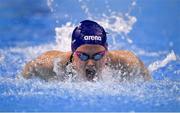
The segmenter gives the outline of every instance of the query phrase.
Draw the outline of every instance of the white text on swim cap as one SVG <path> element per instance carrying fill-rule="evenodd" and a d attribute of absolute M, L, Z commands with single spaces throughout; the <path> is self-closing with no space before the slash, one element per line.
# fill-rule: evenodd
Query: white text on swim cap
<path fill-rule="evenodd" d="M 84 36 L 84 40 L 95 40 L 102 41 L 102 38 L 100 36 L 96 36 L 92 35 L 93 36 Z"/>

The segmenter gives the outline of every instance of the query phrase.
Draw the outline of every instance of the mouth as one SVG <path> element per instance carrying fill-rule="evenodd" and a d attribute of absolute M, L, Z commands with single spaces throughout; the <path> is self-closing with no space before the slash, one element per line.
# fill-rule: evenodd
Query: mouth
<path fill-rule="evenodd" d="M 86 69 L 86 76 L 88 79 L 89 80 L 93 80 L 93 79 L 97 74 L 96 70 L 92 69 Z"/>

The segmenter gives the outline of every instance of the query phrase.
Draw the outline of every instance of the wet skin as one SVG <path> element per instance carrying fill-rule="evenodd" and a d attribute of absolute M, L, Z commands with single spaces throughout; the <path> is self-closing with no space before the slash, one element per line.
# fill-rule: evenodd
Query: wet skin
<path fill-rule="evenodd" d="M 101 79 L 101 73 L 103 69 L 107 66 L 115 70 L 121 70 L 121 71 L 126 73 L 126 77 L 129 78 L 134 78 L 132 77 L 141 75 L 143 76 L 144 80 L 148 80 L 152 79 L 147 69 L 141 61 L 131 52 L 127 51 L 122 51 L 119 50 L 115 51 L 106 51 L 104 56 L 100 60 L 96 61 L 92 59 L 88 59 L 87 61 L 83 61 L 75 54 L 73 54 L 72 64 L 74 69 L 78 72 L 78 76 L 81 80 L 86 81 L 92 81 L 95 79 Z M 23 77 L 27 78 L 31 78 L 33 76 L 37 76 L 43 79 L 48 80 L 54 78 L 55 78 L 57 73 L 54 72 L 54 59 L 60 58 L 61 60 L 57 63 L 59 63 L 62 70 L 65 70 L 67 62 L 68 62 L 72 53 L 70 52 L 52 51 L 50 51 L 43 54 L 36 59 L 26 64 L 24 69 L 22 73 Z M 106 50 L 103 46 L 99 45 L 92 45 L 86 44 L 81 46 L 75 51 L 79 51 L 87 54 L 90 56 L 92 56 L 97 53 Z M 139 74 L 134 74 L 134 73 L 138 73 Z"/>
<path fill-rule="evenodd" d="M 98 45 L 83 45 L 79 47 L 76 51 L 78 51 L 88 54 L 89 56 L 93 56 L 93 55 L 102 51 L 106 51 L 104 57 L 103 56 L 100 60 L 96 61 L 93 59 L 89 59 L 86 61 L 82 61 L 75 53 L 73 56 L 73 66 L 75 66 L 75 69 L 80 73 L 79 75 L 85 80 L 91 80 L 95 77 L 99 78 L 101 76 L 99 76 L 103 68 L 105 68 L 106 58 L 107 57 L 105 57 L 107 53 L 106 49 L 102 46 Z"/>

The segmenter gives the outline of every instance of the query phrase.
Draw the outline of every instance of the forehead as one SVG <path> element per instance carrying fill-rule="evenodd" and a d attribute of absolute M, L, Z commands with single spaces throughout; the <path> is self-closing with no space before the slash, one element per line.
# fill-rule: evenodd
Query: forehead
<path fill-rule="evenodd" d="M 95 53 L 100 51 L 104 51 L 105 49 L 106 48 L 100 45 L 96 45 L 86 44 L 84 45 L 83 45 L 79 47 L 78 47 L 76 51 L 88 52 L 92 52 Z"/>

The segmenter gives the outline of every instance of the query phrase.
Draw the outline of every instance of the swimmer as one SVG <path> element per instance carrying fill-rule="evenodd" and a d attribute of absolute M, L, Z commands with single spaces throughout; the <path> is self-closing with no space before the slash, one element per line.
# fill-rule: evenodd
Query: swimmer
<path fill-rule="evenodd" d="M 107 37 L 104 28 L 97 23 L 93 21 L 89 20 L 85 20 L 79 23 L 81 24 L 73 30 L 72 36 L 71 47 L 71 51 L 67 52 L 63 52 L 55 50 L 50 51 L 46 52 L 35 59 L 26 64 L 23 70 L 22 74 L 24 78 L 31 78 L 36 76 L 46 80 L 59 79 L 63 81 L 67 78 L 66 74 L 72 74 L 72 77 L 76 72 L 76 79 L 84 81 L 93 81 L 102 79 L 101 75 L 103 70 L 107 68 L 114 70 L 121 71 L 122 75 L 119 75 L 124 79 L 130 80 L 134 78 L 142 78 L 146 81 L 152 79 L 147 69 L 144 65 L 142 61 L 130 51 L 123 50 L 119 50 L 109 51 L 108 48 Z"/>

